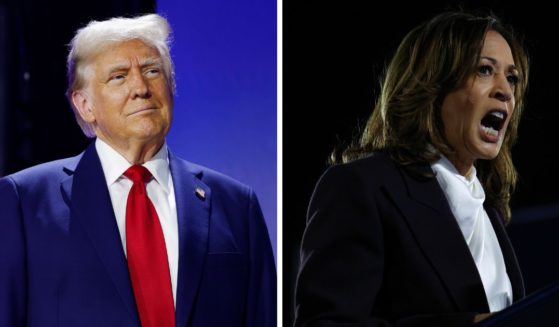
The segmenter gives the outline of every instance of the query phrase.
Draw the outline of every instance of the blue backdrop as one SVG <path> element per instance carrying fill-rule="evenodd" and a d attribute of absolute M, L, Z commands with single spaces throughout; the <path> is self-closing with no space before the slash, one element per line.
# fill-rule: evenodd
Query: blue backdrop
<path fill-rule="evenodd" d="M 175 102 L 174 121 L 167 140 L 172 151 L 185 159 L 212 168 L 232 177 L 254 188 L 261 204 L 275 253 L 276 249 L 276 102 L 276 2 L 272 0 L 217 0 L 195 1 L 159 0 L 157 11 L 169 19 L 174 31 L 174 40 L 171 52 L 175 64 L 177 87 Z"/>

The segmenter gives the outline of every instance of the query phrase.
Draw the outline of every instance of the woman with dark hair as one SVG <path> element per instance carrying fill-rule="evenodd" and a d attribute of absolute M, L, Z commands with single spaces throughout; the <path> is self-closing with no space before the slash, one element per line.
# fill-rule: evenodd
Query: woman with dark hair
<path fill-rule="evenodd" d="M 494 17 L 461 12 L 442 13 L 413 29 L 402 41 L 387 69 L 380 96 L 360 139 L 345 150 L 319 180 L 309 206 L 307 226 L 302 241 L 301 262 L 296 291 L 296 326 L 468 326 L 494 312 L 504 309 L 524 296 L 523 282 L 515 255 L 504 228 L 511 216 L 509 201 L 516 182 L 516 174 L 511 157 L 511 148 L 516 139 L 528 77 L 528 57 L 523 47 L 511 30 Z"/>

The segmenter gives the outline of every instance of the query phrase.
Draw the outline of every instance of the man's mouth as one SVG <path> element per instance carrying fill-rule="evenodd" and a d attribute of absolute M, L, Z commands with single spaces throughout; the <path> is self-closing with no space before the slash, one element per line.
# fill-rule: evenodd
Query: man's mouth
<path fill-rule="evenodd" d="M 132 111 L 129 115 L 133 115 L 148 111 L 152 111 L 156 109 L 156 107 L 152 105 L 148 105 L 136 109 Z"/>
<path fill-rule="evenodd" d="M 490 136 L 497 137 L 504 126 L 506 120 L 508 115 L 506 111 L 502 110 L 491 110 L 482 118 L 481 123 L 481 127 L 484 133 Z"/>

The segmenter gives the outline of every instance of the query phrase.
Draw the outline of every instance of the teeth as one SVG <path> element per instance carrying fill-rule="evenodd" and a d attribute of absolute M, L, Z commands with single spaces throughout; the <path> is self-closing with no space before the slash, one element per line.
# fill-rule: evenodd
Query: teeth
<path fill-rule="evenodd" d="M 482 126 L 482 130 L 487 134 L 493 136 L 498 136 L 498 131 L 490 127 Z"/>
<path fill-rule="evenodd" d="M 495 112 L 491 112 L 491 115 L 496 117 L 500 119 L 504 119 L 504 114 L 502 112 L 494 111 Z"/>

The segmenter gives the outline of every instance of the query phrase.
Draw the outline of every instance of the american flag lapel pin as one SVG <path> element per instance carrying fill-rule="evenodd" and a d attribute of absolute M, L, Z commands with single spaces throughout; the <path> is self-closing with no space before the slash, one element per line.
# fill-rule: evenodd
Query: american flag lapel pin
<path fill-rule="evenodd" d="M 202 188 L 198 187 L 196 187 L 195 192 L 198 198 L 202 199 L 200 200 L 205 200 L 205 192 Z"/>

